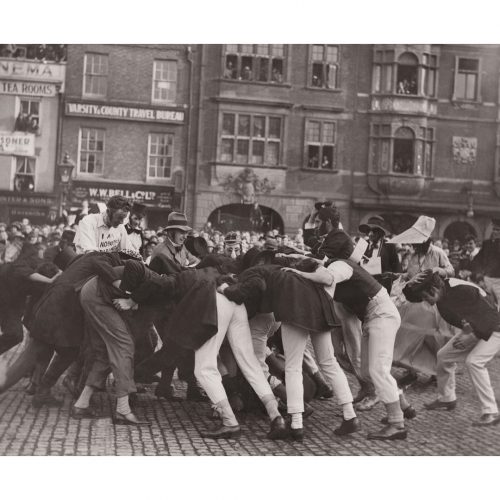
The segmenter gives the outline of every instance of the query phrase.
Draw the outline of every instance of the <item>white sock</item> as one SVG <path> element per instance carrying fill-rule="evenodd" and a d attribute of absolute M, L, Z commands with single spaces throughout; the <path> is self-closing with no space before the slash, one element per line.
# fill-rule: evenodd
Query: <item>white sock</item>
<path fill-rule="evenodd" d="M 292 414 L 291 415 L 292 419 L 291 420 L 291 428 L 294 429 L 299 429 L 303 427 L 302 413 L 294 413 Z"/>
<path fill-rule="evenodd" d="M 351 403 L 347 403 L 342 405 L 343 416 L 345 420 L 349 420 L 356 417 L 356 414 L 354 410 L 352 402 Z"/>
<path fill-rule="evenodd" d="M 127 394 L 126 396 L 118 397 L 117 400 L 117 406 L 116 408 L 117 412 L 123 415 L 127 415 L 127 414 L 131 413 L 131 409 L 129 405 L 129 399 Z"/>
<path fill-rule="evenodd" d="M 92 395 L 93 395 L 94 389 L 93 387 L 89 386 L 86 385 L 78 399 L 74 405 L 75 407 L 82 408 L 88 408 L 90 404 L 90 400 Z"/>

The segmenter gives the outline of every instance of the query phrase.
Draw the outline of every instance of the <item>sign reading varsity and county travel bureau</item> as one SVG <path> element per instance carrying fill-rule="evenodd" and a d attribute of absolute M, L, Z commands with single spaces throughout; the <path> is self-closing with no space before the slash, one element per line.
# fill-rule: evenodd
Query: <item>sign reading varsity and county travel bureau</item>
<path fill-rule="evenodd" d="M 175 191 L 173 186 L 159 186 L 128 184 L 108 184 L 95 182 L 73 181 L 72 185 L 71 200 L 74 203 L 80 203 L 83 199 L 87 199 L 93 202 L 106 202 L 110 197 L 120 195 L 132 200 L 142 202 L 149 206 L 167 207 L 172 208 L 175 200 Z"/>
<path fill-rule="evenodd" d="M 57 95 L 57 85 L 53 83 L 23 82 L 19 81 L 5 80 L 0 82 L 0 94 L 13 95 L 19 95 L 39 97 L 53 97 Z"/>
<path fill-rule="evenodd" d="M 0 131 L 0 154 L 8 155 L 29 156 L 35 156 L 35 135 L 33 134 L 16 132 L 6 132 Z"/>
<path fill-rule="evenodd" d="M 92 104 L 68 102 L 66 105 L 66 115 L 71 116 L 81 116 L 102 118 L 126 120 L 139 121 L 147 121 L 163 123 L 183 123 L 185 114 L 184 111 L 175 110 L 146 108 L 133 106 L 123 106 L 99 104 Z"/>
<path fill-rule="evenodd" d="M 45 63 L 34 61 L 18 61 L 14 59 L 6 59 L 0 59 L 0 79 L 28 80 L 32 80 L 52 82 L 64 82 L 66 66 L 65 64 L 49 63 Z"/>

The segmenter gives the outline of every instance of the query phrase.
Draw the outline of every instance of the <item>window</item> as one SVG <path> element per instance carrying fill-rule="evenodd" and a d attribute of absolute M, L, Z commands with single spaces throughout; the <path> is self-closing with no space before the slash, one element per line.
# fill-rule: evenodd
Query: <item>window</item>
<path fill-rule="evenodd" d="M 27 157 L 16 157 L 16 170 L 14 180 L 14 191 L 19 192 L 33 192 L 35 189 L 35 171 L 36 159 Z"/>
<path fill-rule="evenodd" d="M 80 131 L 79 156 L 79 172 L 85 174 L 93 174 L 100 175 L 103 173 L 104 153 L 104 130 L 98 129 L 82 128 Z"/>
<path fill-rule="evenodd" d="M 422 81 L 421 86 L 423 95 L 430 97 L 436 97 L 437 64 L 437 56 L 430 54 L 423 54 L 422 75 Z"/>
<path fill-rule="evenodd" d="M 393 80 L 395 56 L 395 52 L 392 50 L 376 50 L 374 56 L 374 63 L 373 86 L 374 92 L 383 93 L 389 93 L 393 91 Z"/>
<path fill-rule="evenodd" d="M 335 167 L 335 158 L 334 154 L 335 148 L 335 140 L 336 124 L 333 122 L 311 121 L 306 122 L 306 140 L 307 168 L 323 170 L 333 170 Z"/>
<path fill-rule="evenodd" d="M 312 68 L 310 85 L 313 87 L 332 89 L 337 88 L 338 80 L 339 49 L 337 45 L 313 45 L 311 51 L 311 64 Z"/>
<path fill-rule="evenodd" d="M 408 174 L 428 177 L 432 175 L 432 166 L 434 143 L 434 128 L 421 127 L 415 130 L 409 127 L 397 127 L 394 132 L 391 124 L 372 124 L 370 152 L 370 171 L 376 173 Z"/>
<path fill-rule="evenodd" d="M 222 122 L 220 152 L 220 160 L 229 163 L 265 165 L 279 165 L 280 159 L 282 128 L 282 119 L 278 117 L 259 115 L 223 113 Z"/>
<path fill-rule="evenodd" d="M 163 179 L 171 177 L 172 169 L 174 134 L 163 134 L 153 133 L 149 135 L 148 174 L 148 178 L 158 178 Z"/>
<path fill-rule="evenodd" d="M 479 99 L 479 60 L 459 57 L 456 63 L 455 90 L 455 98 L 457 99 L 474 101 Z"/>
<path fill-rule="evenodd" d="M 414 54 L 406 52 L 400 55 L 397 66 L 397 82 L 396 91 L 398 94 L 417 95 L 418 91 L 418 59 Z"/>
<path fill-rule="evenodd" d="M 174 102 L 176 98 L 177 82 L 177 61 L 164 61 L 156 60 L 154 61 L 153 76 L 153 94 L 152 98 L 153 102 L 162 103 L 170 103 Z"/>
<path fill-rule="evenodd" d="M 242 44 L 238 45 L 234 44 L 225 46 L 225 65 L 223 77 L 227 79 L 243 80 L 276 83 L 283 83 L 284 77 L 285 45 L 270 44 L 248 45 Z"/>
<path fill-rule="evenodd" d="M 106 97 L 107 91 L 108 65 L 108 56 L 106 55 L 93 53 L 86 53 L 84 60 L 84 71 L 83 94 L 85 96 L 98 97 Z"/>
<path fill-rule="evenodd" d="M 437 56 L 429 53 L 423 53 L 420 60 L 418 56 L 410 52 L 404 52 L 396 59 L 396 55 L 394 50 L 375 50 L 374 55 L 373 78 L 372 87 L 374 93 L 396 93 L 400 95 L 419 95 L 429 97 L 435 97 L 438 65 L 438 60 Z"/>
<path fill-rule="evenodd" d="M 19 131 L 37 134 L 40 134 L 40 101 L 36 100 L 22 99 L 20 101 L 19 113 L 15 122 L 15 131 Z"/>

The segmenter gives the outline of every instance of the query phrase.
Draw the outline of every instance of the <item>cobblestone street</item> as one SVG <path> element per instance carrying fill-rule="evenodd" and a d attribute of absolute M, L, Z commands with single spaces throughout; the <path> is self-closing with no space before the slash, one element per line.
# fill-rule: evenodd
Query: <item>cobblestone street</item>
<path fill-rule="evenodd" d="M 139 394 L 136 414 L 153 422 L 151 427 L 136 428 L 114 425 L 112 420 L 113 396 L 109 393 L 96 393 L 93 401 L 102 417 L 95 420 L 75 420 L 70 417 L 71 397 L 60 385 L 56 387 L 55 394 L 64 398 L 64 405 L 60 408 L 33 409 L 30 398 L 24 391 L 28 379 L 23 380 L 0 397 L 0 455 L 92 455 L 158 456 L 165 455 L 278 455 L 500 455 L 500 426 L 485 428 L 472 427 L 471 422 L 479 416 L 469 378 L 463 366 L 458 366 L 457 389 L 459 400 L 456 411 L 448 412 L 436 411 L 430 412 L 423 410 L 423 403 L 434 398 L 433 388 L 417 384 L 411 387 L 406 395 L 418 411 L 418 418 L 408 423 L 409 435 L 407 441 L 385 442 L 366 440 L 366 433 L 380 426 L 379 420 L 384 416 L 381 403 L 370 412 L 359 413 L 363 431 L 343 439 L 334 435 L 332 430 L 340 423 L 341 413 L 334 401 L 312 401 L 314 412 L 305 422 L 306 437 L 303 443 L 266 440 L 268 422 L 262 415 L 244 414 L 239 416 L 243 432 L 238 440 L 212 440 L 201 438 L 198 431 L 212 424 L 208 417 L 211 408 L 208 403 L 157 401 L 154 395 L 154 386 L 148 386 L 145 394 Z M 490 375 L 498 398 L 500 394 L 500 358 L 496 357 L 489 365 Z M 184 395 L 184 383 L 176 380 L 176 391 Z M 353 393 L 358 389 L 350 377 Z M 0 359 L 0 363 L 7 362 L 9 354 Z"/>

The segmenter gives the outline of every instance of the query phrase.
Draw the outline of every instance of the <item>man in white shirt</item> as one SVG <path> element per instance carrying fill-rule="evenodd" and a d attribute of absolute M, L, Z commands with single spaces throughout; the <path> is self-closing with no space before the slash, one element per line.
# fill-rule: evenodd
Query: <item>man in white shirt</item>
<path fill-rule="evenodd" d="M 107 252 L 111 252 L 128 249 L 128 236 L 124 225 L 124 221 L 130 210 L 131 204 L 124 196 L 113 196 L 108 200 L 106 212 L 95 214 L 90 214 L 84 217 L 80 222 L 76 231 L 74 242 L 78 254 L 88 253 L 94 251 Z"/>

